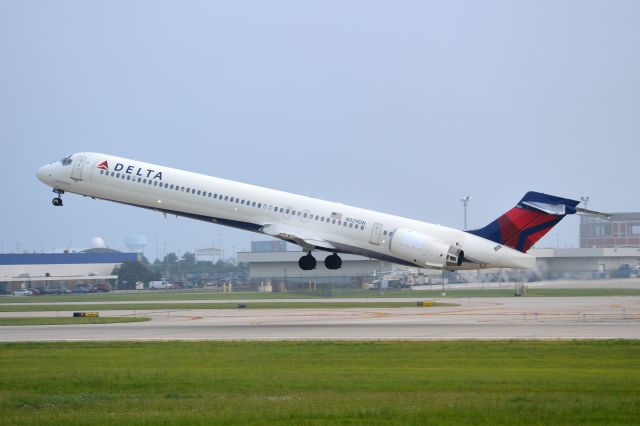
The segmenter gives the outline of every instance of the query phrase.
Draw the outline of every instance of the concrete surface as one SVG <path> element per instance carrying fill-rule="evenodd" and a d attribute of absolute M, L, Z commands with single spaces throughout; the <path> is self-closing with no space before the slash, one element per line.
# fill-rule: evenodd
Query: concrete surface
<path fill-rule="evenodd" d="M 607 339 L 611 338 L 640 339 L 640 296 L 617 297 L 552 297 L 444 299 L 439 301 L 461 304 L 453 307 L 366 308 L 326 309 L 309 308 L 299 309 L 249 309 L 217 310 L 199 309 L 102 311 L 100 316 L 146 316 L 152 318 L 149 322 L 137 323 L 65 326 L 38 326 L 0 327 L 0 341 L 141 340 L 297 340 L 320 339 L 403 339 L 420 340 L 443 339 Z M 0 313 L 0 317 L 66 316 L 73 312 L 33 312 Z"/>

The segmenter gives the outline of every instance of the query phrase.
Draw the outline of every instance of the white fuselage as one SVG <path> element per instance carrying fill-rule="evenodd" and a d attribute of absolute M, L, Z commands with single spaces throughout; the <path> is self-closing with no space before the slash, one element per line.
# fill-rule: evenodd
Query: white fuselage
<path fill-rule="evenodd" d="M 297 243 L 307 250 L 317 249 L 339 253 L 352 253 L 413 266 L 446 269 L 475 269 L 496 267 L 529 268 L 534 266 L 535 258 L 510 248 L 460 230 L 304 196 L 104 154 L 92 153 L 77 153 L 67 158 L 66 164 L 60 161 L 44 166 L 38 170 L 38 178 L 51 187 L 64 191 L 156 210 L 167 213 L 185 216 L 271 235 Z M 440 265 L 436 262 L 421 262 L 413 256 L 400 253 L 398 241 L 394 247 L 392 241 L 397 230 L 414 235 L 426 235 L 428 241 L 437 241 L 438 245 L 456 247 L 464 251 L 464 258 L 472 261 L 458 265 Z"/>

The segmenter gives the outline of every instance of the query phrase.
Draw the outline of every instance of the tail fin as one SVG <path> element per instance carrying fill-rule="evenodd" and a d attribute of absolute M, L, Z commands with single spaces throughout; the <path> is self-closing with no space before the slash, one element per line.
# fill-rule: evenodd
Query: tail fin
<path fill-rule="evenodd" d="M 483 228 L 467 232 L 515 249 L 525 253 L 540 239 L 567 215 L 576 213 L 576 207 L 580 201 L 573 200 L 536 192 L 527 192 L 516 206 Z"/>

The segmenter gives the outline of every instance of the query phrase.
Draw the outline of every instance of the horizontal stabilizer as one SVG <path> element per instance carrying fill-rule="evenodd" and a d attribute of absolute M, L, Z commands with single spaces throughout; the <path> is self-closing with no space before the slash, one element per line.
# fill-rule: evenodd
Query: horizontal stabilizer
<path fill-rule="evenodd" d="M 577 213 L 599 216 L 603 217 L 607 219 L 611 219 L 614 215 L 612 214 L 595 211 L 581 208 L 576 208 Z"/>

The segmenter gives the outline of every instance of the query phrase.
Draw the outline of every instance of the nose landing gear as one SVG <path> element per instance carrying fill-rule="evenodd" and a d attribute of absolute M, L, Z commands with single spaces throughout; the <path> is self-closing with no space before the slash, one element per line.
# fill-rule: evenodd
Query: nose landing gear
<path fill-rule="evenodd" d="M 53 189 L 53 192 L 57 194 L 58 196 L 52 199 L 52 204 L 55 206 L 62 206 L 63 204 L 61 196 L 66 191 L 58 189 Z"/>

